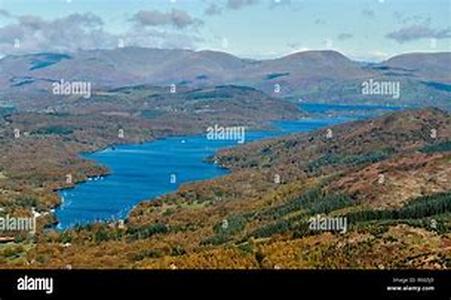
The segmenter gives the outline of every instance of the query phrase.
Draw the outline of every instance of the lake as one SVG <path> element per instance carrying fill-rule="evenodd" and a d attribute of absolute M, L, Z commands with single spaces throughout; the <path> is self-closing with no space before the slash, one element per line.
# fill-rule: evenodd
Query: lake
<path fill-rule="evenodd" d="M 88 181 L 78 184 L 74 188 L 58 191 L 63 202 L 55 211 L 58 222 L 57 229 L 66 229 L 79 224 L 85 224 L 100 221 L 109 221 L 125 218 L 133 207 L 141 201 L 151 199 L 177 190 L 180 185 L 184 183 L 214 178 L 227 174 L 229 171 L 205 160 L 220 149 L 237 145 L 237 141 L 217 140 L 208 140 L 205 135 L 192 135 L 188 136 L 172 137 L 142 144 L 122 145 L 97 152 L 83 155 L 86 159 L 93 160 L 99 164 L 106 166 L 110 169 L 111 175 L 103 177 L 90 178 Z M 245 143 L 249 142 L 299 132 L 306 132 L 353 120 L 351 117 L 336 117 L 330 118 L 323 118 L 305 119 L 293 121 L 280 121 L 274 122 L 276 129 L 272 130 L 246 132 Z"/>

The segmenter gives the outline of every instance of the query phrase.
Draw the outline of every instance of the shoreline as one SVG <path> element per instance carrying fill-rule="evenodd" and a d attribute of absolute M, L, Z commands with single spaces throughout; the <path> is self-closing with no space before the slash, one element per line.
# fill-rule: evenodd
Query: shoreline
<path fill-rule="evenodd" d="M 231 147 L 238 147 L 245 144 L 261 141 L 267 139 L 278 138 L 289 135 L 302 133 L 304 131 L 290 132 L 283 132 L 281 127 L 276 124 L 286 121 L 284 122 L 306 122 L 318 120 L 339 119 L 345 122 L 340 122 L 330 125 L 333 126 L 361 120 L 358 118 L 353 118 L 347 115 L 343 116 L 337 115 L 333 117 L 325 113 L 320 113 L 320 118 L 317 113 L 308 113 L 308 116 L 304 116 L 303 118 L 291 120 L 284 119 L 268 121 L 261 125 L 261 128 L 267 128 L 265 129 L 255 128 L 250 132 L 269 131 L 273 132 L 282 131 L 281 135 L 268 136 L 263 138 L 250 141 L 243 144 L 238 144 L 221 148 L 215 150 L 213 154 L 202 159 L 202 162 L 212 165 L 218 168 L 232 172 L 233 170 L 224 166 L 215 163 L 215 158 L 218 152 Z M 93 151 L 78 153 L 84 159 L 90 159 L 83 156 L 104 151 L 113 148 L 124 146 L 134 146 L 143 145 L 159 141 L 163 141 L 171 139 L 189 138 L 196 137 L 201 137 L 203 133 L 197 133 L 188 135 L 178 134 L 172 134 L 165 136 L 136 143 L 126 143 L 120 144 L 114 143 Z M 87 177 L 85 180 L 74 183 L 72 186 L 59 188 L 54 190 L 59 196 L 60 203 L 51 209 L 55 210 L 59 209 L 63 203 L 59 194 L 61 191 L 74 189 L 79 184 L 87 183 L 90 178 L 105 177 L 112 175 L 111 170 L 109 166 L 104 166 L 108 171 L 108 172 Z M 128 216 L 136 206 L 145 201 L 152 201 L 164 196 L 176 192 L 180 189 L 180 185 L 176 190 L 151 198 L 142 199 L 132 206 L 127 213 L 127 216 L 122 219 L 126 220 Z M 52 227 L 57 227 L 60 223 L 54 212 L 53 215 L 56 221 Z M 74 225 L 63 229 L 56 229 L 63 231 L 73 229 Z M 198 180 L 185 182 L 182 184 L 189 184 L 197 181 Z M 97 165 L 100 163 L 95 160 L 91 160 Z M 321 127 L 312 130 L 318 130 L 325 127 Z M 372 114 L 366 116 L 366 118 L 370 118 Z M 390 108 L 387 113 L 393 112 Z M 208 180 L 213 178 L 209 178 L 207 179 L 199 179 L 202 180 Z M 110 221 L 101 222 L 108 224 Z M 299 107 L 301 110 L 301 105 Z"/>
<path fill-rule="evenodd" d="M 179 135 L 170 135 L 159 138 L 144 141 L 137 143 L 133 143 L 113 144 L 100 148 L 97 150 L 86 152 L 80 152 L 79 155 L 84 159 L 89 159 L 83 156 L 101 152 L 109 149 L 113 147 L 144 145 L 158 141 L 162 141 L 171 139 L 195 137 L 201 137 L 204 135 L 198 132 L 197 134 Z M 282 119 L 269 121 L 262 124 L 261 128 L 254 128 L 249 132 L 258 132 L 267 131 L 274 132 L 281 131 L 281 128 L 276 124 L 279 122 L 301 122 L 311 120 L 313 121 L 319 119 L 315 117 L 304 117 L 299 119 Z M 58 188 L 52 191 L 58 194 L 59 201 L 58 205 L 52 207 L 52 210 L 57 210 L 63 203 L 59 194 L 59 192 L 66 190 L 73 190 L 80 184 L 87 183 L 90 178 L 94 178 L 100 176 L 107 177 L 112 175 L 109 165 L 104 167 L 108 169 L 108 172 L 103 174 L 97 174 L 88 177 L 84 180 L 73 183 L 71 186 Z M 203 158 L 200 162 L 215 166 L 217 168 L 231 172 L 233 171 L 225 166 L 217 164 L 211 159 L 215 157 L 218 151 L 232 147 L 238 147 L 247 143 L 242 144 L 238 144 L 217 149 L 212 155 Z M 142 202 L 155 200 L 162 196 L 176 192 L 180 187 L 175 190 L 150 199 L 149 198 L 140 200 L 128 211 L 127 216 L 132 212 L 134 208 Z M 299 132 L 287 132 L 277 136 L 270 136 L 248 142 L 248 143 L 257 142 L 266 139 L 276 138 L 292 134 L 301 133 Z M 56 221 L 51 227 L 59 231 L 72 230 L 74 226 L 68 228 L 60 229 L 56 228 L 60 223 L 54 212 L 52 214 Z M 199 180 L 182 183 L 185 184 L 191 184 Z M 97 165 L 99 165 L 99 161 L 91 160 Z M 213 179 L 209 178 L 207 179 L 200 179 L 200 181 Z M 105 223 L 109 223 L 107 220 Z"/>

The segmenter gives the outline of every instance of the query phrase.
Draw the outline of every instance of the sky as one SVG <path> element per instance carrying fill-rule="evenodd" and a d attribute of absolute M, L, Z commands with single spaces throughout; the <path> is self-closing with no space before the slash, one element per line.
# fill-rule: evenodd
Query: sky
<path fill-rule="evenodd" d="M 82 49 L 108 49 L 131 46 L 158 48 L 178 48 L 198 50 L 210 49 L 227 52 L 241 57 L 261 59 L 275 58 L 299 51 L 329 49 L 338 51 L 356 60 L 379 61 L 398 54 L 412 52 L 434 52 L 451 51 L 451 0 L 214 0 L 0 0 L 0 56 L 15 54 L 43 52 L 72 52 Z"/>

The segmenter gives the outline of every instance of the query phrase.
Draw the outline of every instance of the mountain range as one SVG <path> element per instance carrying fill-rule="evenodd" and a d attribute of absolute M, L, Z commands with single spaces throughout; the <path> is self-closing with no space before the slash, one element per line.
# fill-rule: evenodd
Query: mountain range
<path fill-rule="evenodd" d="M 212 51 L 170 50 L 129 47 L 110 50 L 83 50 L 73 53 L 43 53 L 15 56 L 7 56 L 0 60 L 0 95 L 3 104 L 13 104 L 21 100 L 42 96 L 50 97 L 51 83 L 63 79 L 67 81 L 84 81 L 91 82 L 94 90 L 99 91 L 144 84 L 158 86 L 167 86 L 174 84 L 178 87 L 194 89 L 226 84 L 242 85 L 255 88 L 273 96 L 285 98 L 294 101 L 336 103 L 383 104 L 417 106 L 434 106 L 449 109 L 451 90 L 451 52 L 437 53 L 412 53 L 399 55 L 378 63 L 369 63 L 353 61 L 337 51 L 310 51 L 300 52 L 279 58 L 266 60 L 244 59 L 222 52 Z M 362 83 L 371 79 L 375 81 L 400 82 L 400 97 L 396 100 L 386 95 L 362 95 Z M 280 92 L 275 92 L 277 84 Z"/>

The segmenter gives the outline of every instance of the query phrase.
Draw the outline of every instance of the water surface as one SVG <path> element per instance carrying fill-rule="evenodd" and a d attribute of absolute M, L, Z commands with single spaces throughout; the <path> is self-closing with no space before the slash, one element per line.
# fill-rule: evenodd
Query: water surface
<path fill-rule="evenodd" d="M 78 224 L 84 224 L 97 221 L 119 219 L 125 218 L 131 209 L 140 201 L 150 199 L 175 191 L 183 183 L 214 178 L 229 173 L 226 169 L 205 161 L 221 148 L 236 146 L 237 141 L 227 141 L 207 140 L 205 135 L 172 137 L 142 144 L 124 145 L 85 155 L 83 156 L 109 168 L 112 174 L 104 177 L 93 178 L 70 189 L 66 189 L 59 192 L 63 202 L 61 206 L 56 209 L 56 215 L 59 222 L 57 228 L 62 229 L 68 228 Z M 292 121 L 278 121 L 274 123 L 277 130 L 246 132 L 246 143 L 257 140 L 299 132 L 305 132 L 353 120 L 348 117 L 335 117 L 333 118 L 307 119 Z"/>

